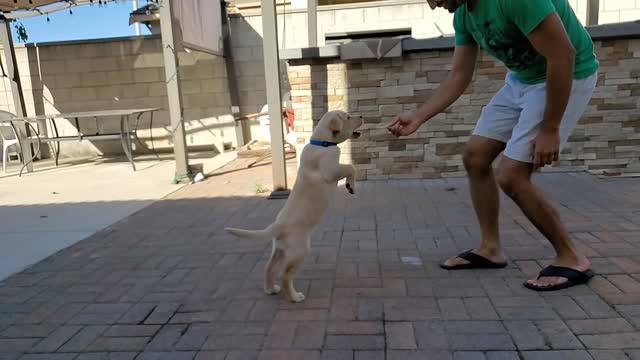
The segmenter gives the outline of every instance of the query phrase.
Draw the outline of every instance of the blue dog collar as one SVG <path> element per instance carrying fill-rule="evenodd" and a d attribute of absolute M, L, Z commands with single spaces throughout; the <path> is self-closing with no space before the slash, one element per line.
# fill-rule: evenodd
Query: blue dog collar
<path fill-rule="evenodd" d="M 337 146 L 339 144 L 335 143 L 326 141 L 315 140 L 311 139 L 313 140 L 310 140 L 310 144 L 323 147 Z"/>

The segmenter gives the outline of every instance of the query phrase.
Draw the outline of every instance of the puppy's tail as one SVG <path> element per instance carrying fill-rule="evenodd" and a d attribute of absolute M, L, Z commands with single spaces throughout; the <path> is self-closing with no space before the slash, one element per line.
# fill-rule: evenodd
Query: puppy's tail
<path fill-rule="evenodd" d="M 271 240 L 278 237 L 279 233 L 276 225 L 271 225 L 265 229 L 261 230 L 249 230 L 233 228 L 225 228 L 226 231 L 238 237 L 257 240 Z"/>

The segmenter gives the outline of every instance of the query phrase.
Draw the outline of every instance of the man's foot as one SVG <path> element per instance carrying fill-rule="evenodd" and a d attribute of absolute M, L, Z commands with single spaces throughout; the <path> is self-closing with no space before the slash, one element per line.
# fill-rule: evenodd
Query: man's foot
<path fill-rule="evenodd" d="M 460 254 L 452 258 L 446 260 L 440 267 L 449 270 L 465 269 L 484 268 L 490 268 L 494 269 L 499 268 L 503 268 L 507 266 L 506 258 L 502 250 L 491 252 L 485 251 L 482 249 L 475 250 L 475 249 Z"/>
<path fill-rule="evenodd" d="M 529 280 L 523 284 L 527 288 L 538 291 L 550 291 L 562 289 L 577 285 L 583 284 L 587 282 L 593 277 L 593 273 L 590 269 L 591 264 L 586 257 L 582 257 L 574 260 L 556 259 L 554 264 L 542 270 L 537 279 Z"/>

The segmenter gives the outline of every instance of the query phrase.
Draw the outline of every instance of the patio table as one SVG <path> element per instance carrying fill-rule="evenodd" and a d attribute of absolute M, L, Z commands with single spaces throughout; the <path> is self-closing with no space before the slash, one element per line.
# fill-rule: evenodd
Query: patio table
<path fill-rule="evenodd" d="M 149 113 L 151 130 L 153 122 L 153 114 L 160 108 L 142 108 L 140 109 L 125 109 L 79 112 L 61 113 L 22 117 L 0 120 L 2 122 L 24 122 L 29 128 L 33 130 L 34 135 L 27 138 L 20 139 L 22 146 L 34 143 L 38 143 L 38 149 L 31 159 L 25 162 L 20 171 L 20 176 L 27 165 L 32 162 L 40 151 L 40 147 L 42 143 L 56 143 L 53 148 L 55 156 L 55 165 L 58 166 L 58 162 L 60 151 L 60 142 L 65 141 L 80 141 L 85 140 L 96 141 L 120 139 L 126 156 L 131 164 L 134 171 L 136 171 L 132 153 L 132 148 L 133 140 L 137 141 L 145 150 L 151 150 L 141 142 L 137 134 L 138 125 L 143 114 Z M 103 121 L 114 117 L 120 117 L 120 131 L 109 133 L 99 133 L 98 120 Z M 77 131 L 77 135 L 73 135 L 61 136 L 58 131 L 58 127 L 55 122 L 60 119 L 74 120 Z M 33 124 L 43 120 L 50 121 L 52 132 L 53 133 L 43 137 Z M 80 124 L 82 119 L 89 119 L 94 118 L 96 126 L 96 132 L 89 134 L 82 132 Z M 135 117 L 135 121 L 132 128 L 131 123 L 131 117 Z M 153 150 L 157 158 L 158 154 Z"/>

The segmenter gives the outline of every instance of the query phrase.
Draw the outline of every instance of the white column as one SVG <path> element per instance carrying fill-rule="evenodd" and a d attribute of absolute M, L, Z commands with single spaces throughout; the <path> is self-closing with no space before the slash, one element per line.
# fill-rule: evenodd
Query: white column
<path fill-rule="evenodd" d="M 277 17 L 275 4 L 275 0 L 262 0 L 263 45 L 266 89 L 267 101 L 269 112 L 271 144 L 273 185 L 274 191 L 271 195 L 272 198 L 288 197 L 287 181 L 285 161 L 283 125 L 282 106 L 280 82 L 280 73 L 277 28 Z"/>
<path fill-rule="evenodd" d="M 171 6 L 173 1 L 169 0 L 163 0 L 160 6 L 162 47 L 163 48 L 164 62 L 171 128 L 173 134 L 174 155 L 176 163 L 175 175 L 174 179 L 178 182 L 190 177 L 188 166 L 188 156 L 186 148 L 186 139 L 181 100 L 181 93 L 179 81 L 179 76 L 178 55 L 175 50 L 175 40 L 172 21 L 173 16 Z"/>

